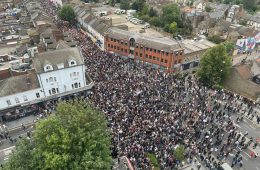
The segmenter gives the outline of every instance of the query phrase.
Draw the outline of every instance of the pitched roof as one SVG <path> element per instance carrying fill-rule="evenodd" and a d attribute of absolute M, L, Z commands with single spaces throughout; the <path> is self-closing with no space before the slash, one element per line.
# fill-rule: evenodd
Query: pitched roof
<path fill-rule="evenodd" d="M 44 72 L 44 67 L 46 62 L 50 63 L 53 67 L 53 70 L 57 70 L 58 69 L 57 64 L 64 63 L 64 68 L 69 67 L 68 62 L 69 59 L 72 58 L 76 61 L 77 65 L 83 65 L 84 63 L 84 62 L 80 49 L 77 47 L 73 47 L 71 48 L 59 49 L 57 50 L 49 51 L 42 53 L 38 53 L 33 59 L 33 69 L 34 67 L 37 73 L 41 73 Z"/>
<path fill-rule="evenodd" d="M 134 38 L 136 43 L 144 45 L 146 47 L 162 50 L 166 52 L 170 52 L 178 50 L 183 49 L 179 43 L 174 40 L 165 37 L 163 38 L 152 37 L 144 36 L 138 33 L 131 32 L 124 30 L 119 29 L 114 27 L 107 29 L 106 35 L 107 33 L 109 37 L 114 38 L 120 40 L 129 40 L 130 38 Z"/>
<path fill-rule="evenodd" d="M 40 86 L 39 81 L 37 76 L 33 71 L 32 73 L 28 73 L 28 74 L 11 77 L 0 81 L 0 97 L 7 96 L 14 94 L 19 93 L 26 91 L 35 89 L 40 88 Z"/>

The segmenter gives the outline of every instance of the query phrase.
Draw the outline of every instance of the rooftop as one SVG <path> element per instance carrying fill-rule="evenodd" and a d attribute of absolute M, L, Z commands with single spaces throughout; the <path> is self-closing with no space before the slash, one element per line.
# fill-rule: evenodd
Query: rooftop
<path fill-rule="evenodd" d="M 7 96 L 14 94 L 19 93 L 30 90 L 40 88 L 40 86 L 37 75 L 34 73 L 28 73 L 28 74 L 17 76 L 11 77 L 0 81 L 0 97 Z"/>
<path fill-rule="evenodd" d="M 85 63 L 84 62 L 80 49 L 77 47 L 73 47 L 71 48 L 59 49 L 42 53 L 38 53 L 34 59 L 33 57 L 33 68 L 35 68 L 36 72 L 39 73 L 45 72 L 44 71 L 44 67 L 46 63 L 48 63 L 53 66 L 53 70 L 57 70 L 58 69 L 57 65 L 63 63 L 64 63 L 64 68 L 65 68 L 69 67 L 68 62 L 68 60 L 72 59 L 76 61 L 77 65 L 81 65 Z"/>
<path fill-rule="evenodd" d="M 107 32 L 110 38 L 121 39 L 129 40 L 130 38 L 134 38 L 136 43 L 139 43 L 145 46 L 146 47 L 154 48 L 155 49 L 160 49 L 168 52 L 177 50 L 182 49 L 182 48 L 179 43 L 174 40 L 171 39 L 166 37 L 159 38 L 150 36 L 150 37 L 142 35 L 142 34 L 123 30 L 116 28 L 112 27 L 114 28 L 110 28 Z"/>
<path fill-rule="evenodd" d="M 217 44 L 215 44 L 205 39 L 197 40 L 186 39 L 181 42 L 181 43 L 184 48 L 184 54 L 188 54 L 194 52 L 208 49 L 209 48 L 213 47 Z"/>

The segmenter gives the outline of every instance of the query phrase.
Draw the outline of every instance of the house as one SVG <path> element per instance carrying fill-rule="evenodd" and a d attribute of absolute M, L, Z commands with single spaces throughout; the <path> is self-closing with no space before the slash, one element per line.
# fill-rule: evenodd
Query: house
<path fill-rule="evenodd" d="M 246 16 L 242 19 L 245 19 L 247 21 L 247 25 L 255 30 L 260 31 L 260 14 L 257 14 L 253 16 L 249 15 Z"/>
<path fill-rule="evenodd" d="M 64 45 L 57 48 L 57 50 L 49 51 L 36 54 L 32 59 L 32 63 L 30 66 L 31 69 L 26 71 L 22 74 L 19 73 L 19 67 L 25 63 L 18 60 L 11 61 L 5 64 L 17 63 L 14 66 L 18 67 L 18 70 L 13 71 L 14 67 L 10 67 L 7 69 L 12 71 L 12 74 L 7 75 L 4 79 L 0 80 L 0 88 L 1 86 L 0 95 L 0 114 L 4 115 L 9 108 L 11 110 L 18 107 L 20 108 L 24 106 L 45 101 L 47 100 L 51 100 L 66 96 L 71 95 L 78 93 L 84 93 L 92 88 L 93 84 L 92 80 L 90 79 L 85 70 L 84 60 L 81 51 L 77 46 L 72 48 Z M 3 74 L 1 68 L 0 70 L 0 75 Z"/>

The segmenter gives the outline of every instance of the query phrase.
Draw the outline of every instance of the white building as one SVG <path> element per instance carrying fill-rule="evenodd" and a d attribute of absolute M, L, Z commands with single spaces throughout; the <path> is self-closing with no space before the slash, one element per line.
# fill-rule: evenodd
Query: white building
<path fill-rule="evenodd" d="M 93 83 L 86 73 L 85 68 L 83 57 L 81 51 L 77 46 L 72 48 L 65 48 L 36 54 L 32 61 L 32 66 L 33 70 L 28 73 L 23 75 L 13 76 L 0 81 L 0 111 L 10 108 L 19 106 L 23 106 L 43 101 L 81 92 L 89 90 L 93 87 Z"/>

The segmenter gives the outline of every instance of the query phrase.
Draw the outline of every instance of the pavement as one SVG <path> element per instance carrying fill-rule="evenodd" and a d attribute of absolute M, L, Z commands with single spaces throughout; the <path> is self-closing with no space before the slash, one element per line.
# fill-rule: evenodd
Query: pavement
<path fill-rule="evenodd" d="M 248 58 L 246 59 L 247 61 L 255 59 L 260 57 L 260 53 L 257 53 L 255 50 L 251 55 L 243 54 L 235 56 L 233 56 L 233 66 L 236 65 L 240 64 L 243 59 Z"/>

